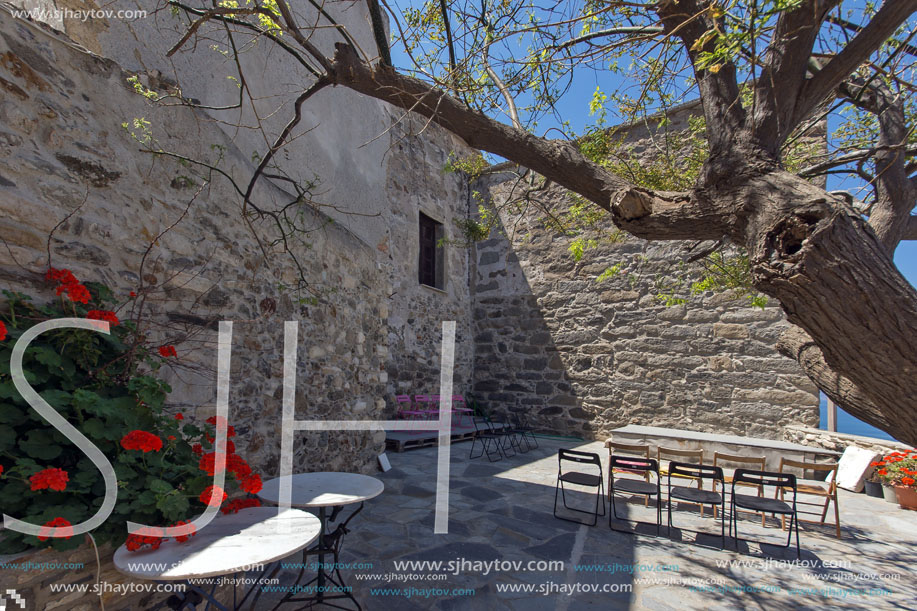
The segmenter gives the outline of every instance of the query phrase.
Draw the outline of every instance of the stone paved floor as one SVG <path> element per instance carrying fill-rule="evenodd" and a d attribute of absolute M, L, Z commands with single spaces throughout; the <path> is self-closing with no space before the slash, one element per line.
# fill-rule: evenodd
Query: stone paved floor
<path fill-rule="evenodd" d="M 469 443 L 452 446 L 449 533 L 433 535 L 434 496 L 437 453 L 435 447 L 389 455 L 393 469 L 379 476 L 387 488 L 354 519 L 340 561 L 370 563 L 373 567 L 342 571 L 365 609 L 508 609 L 516 611 L 611 609 L 880 609 L 917 609 L 917 584 L 913 576 L 917 556 L 917 512 L 907 512 L 883 500 L 840 491 L 842 540 L 835 539 L 832 527 L 801 525 L 802 565 L 795 564 L 795 549 L 788 551 L 770 545 L 740 544 L 738 553 L 728 538 L 726 550 L 719 549 L 718 522 L 700 517 L 686 505 L 675 514 L 676 525 L 716 529 L 717 536 L 696 535 L 675 529 L 673 538 L 652 536 L 653 526 L 640 535 L 610 531 L 606 517 L 595 526 L 580 526 L 552 517 L 557 448 L 569 447 L 606 454 L 600 443 L 576 444 L 540 439 L 541 448 L 490 464 L 485 458 L 468 460 Z M 488 562 L 499 561 L 563 561 L 562 569 L 483 571 L 481 565 L 464 565 L 457 571 L 396 567 L 399 560 Z M 784 535 L 772 520 L 764 530 L 750 514 L 742 524 L 742 534 L 763 534 L 778 543 Z M 655 510 L 639 501 L 625 506 L 628 515 L 655 520 Z M 586 588 L 605 588 L 605 592 L 586 592 Z M 560 590 L 579 589 L 568 594 Z"/>

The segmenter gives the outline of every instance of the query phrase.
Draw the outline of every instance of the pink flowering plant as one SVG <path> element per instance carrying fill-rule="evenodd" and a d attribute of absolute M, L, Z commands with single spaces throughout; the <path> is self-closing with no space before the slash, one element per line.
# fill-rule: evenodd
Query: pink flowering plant
<path fill-rule="evenodd" d="M 96 514 L 106 491 L 100 471 L 70 440 L 49 424 L 26 402 L 15 388 L 11 377 L 10 359 L 15 342 L 32 326 L 55 318 L 83 318 L 109 322 L 109 334 L 83 329 L 65 328 L 46 331 L 32 341 L 22 360 L 26 381 L 50 405 L 101 450 L 112 463 L 118 480 L 118 499 L 113 514 L 92 534 L 99 542 L 127 543 L 130 550 L 159 546 L 169 536 L 168 526 L 183 524 L 200 514 L 208 503 L 219 503 L 224 514 L 258 504 L 256 499 L 239 495 L 259 492 L 262 483 L 228 439 L 226 490 L 213 490 L 215 418 L 206 423 L 191 423 L 181 414 L 167 414 L 164 403 L 171 388 L 155 376 L 163 362 L 178 358 L 174 346 L 148 346 L 137 322 L 119 317 L 119 301 L 105 285 L 79 281 L 70 271 L 50 269 L 45 277 L 57 298 L 42 306 L 23 293 L 4 291 L 5 303 L 0 301 L 0 496 L 3 513 L 43 527 L 37 538 L 6 529 L 0 536 L 0 553 L 11 553 L 46 544 L 63 551 L 80 545 L 82 537 L 49 537 L 52 528 L 70 527 Z M 125 521 L 160 526 L 144 534 L 127 536 Z"/>

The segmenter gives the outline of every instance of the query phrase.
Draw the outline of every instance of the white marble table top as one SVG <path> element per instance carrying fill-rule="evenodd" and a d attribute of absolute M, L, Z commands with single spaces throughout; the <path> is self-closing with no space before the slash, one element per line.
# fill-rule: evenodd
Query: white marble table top
<path fill-rule="evenodd" d="M 288 556 L 305 548 L 317 539 L 321 527 L 319 519 L 307 512 L 296 509 L 285 510 L 279 514 L 277 507 L 257 507 L 244 509 L 235 514 L 217 517 L 186 542 L 166 541 L 156 550 L 147 549 L 131 552 L 123 545 L 114 553 L 114 565 L 121 573 L 144 579 L 169 581 L 220 576 L 254 568 L 253 565 L 267 564 Z"/>
<path fill-rule="evenodd" d="M 374 477 L 358 474 L 342 472 L 316 472 L 295 474 L 291 476 L 292 495 L 291 502 L 293 507 L 309 508 L 338 506 L 361 502 L 376 497 L 384 491 L 384 484 Z M 263 500 L 275 504 L 279 502 L 281 477 L 263 482 L 263 487 L 258 496 Z"/>

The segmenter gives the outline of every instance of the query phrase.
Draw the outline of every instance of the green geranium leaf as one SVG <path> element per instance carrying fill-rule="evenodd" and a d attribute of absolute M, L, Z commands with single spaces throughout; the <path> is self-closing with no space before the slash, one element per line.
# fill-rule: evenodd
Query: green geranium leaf
<path fill-rule="evenodd" d="M 14 447 L 16 442 L 16 432 L 10 426 L 4 425 L 0 425 L 0 451 L 8 451 Z"/>
<path fill-rule="evenodd" d="M 45 365 L 50 368 L 59 368 L 62 361 L 60 354 L 51 348 L 46 346 L 36 346 L 31 348 L 33 349 L 32 356 L 36 361 Z"/>
<path fill-rule="evenodd" d="M 174 489 L 172 485 L 167 482 L 163 480 L 154 478 L 148 481 L 148 488 L 153 492 L 159 494 L 165 494 L 170 492 Z"/>
<path fill-rule="evenodd" d="M 55 441 L 50 433 L 44 430 L 33 430 L 28 432 L 25 439 L 20 439 L 18 444 L 20 449 L 29 456 L 41 460 L 47 461 L 52 460 L 60 456 L 62 449 L 60 445 Z"/>
<path fill-rule="evenodd" d="M 162 498 L 156 503 L 156 507 L 161 511 L 166 518 L 172 521 L 181 520 L 186 516 L 190 506 L 187 498 L 177 493 L 168 495 Z"/>
<path fill-rule="evenodd" d="M 8 403 L 0 403 L 0 423 L 7 424 L 11 426 L 17 426 L 27 421 L 28 417 L 25 411 L 21 408 Z"/>

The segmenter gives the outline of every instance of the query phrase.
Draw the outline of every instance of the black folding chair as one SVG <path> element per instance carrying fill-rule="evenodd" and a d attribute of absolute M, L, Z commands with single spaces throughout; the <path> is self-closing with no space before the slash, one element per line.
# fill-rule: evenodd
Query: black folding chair
<path fill-rule="evenodd" d="M 799 529 L 799 521 L 797 515 L 797 483 L 795 474 L 739 469 L 733 475 L 730 529 L 731 537 L 735 527 L 736 550 L 741 540 L 738 535 L 738 522 L 736 508 L 740 508 L 760 512 L 792 516 L 786 544 L 780 547 L 789 548 L 792 540 L 794 524 L 796 532 L 797 560 L 800 556 Z M 771 485 L 782 492 L 789 489 L 793 492 L 792 506 L 784 500 L 775 498 L 767 498 L 736 493 L 736 485 L 742 484 L 762 487 Z"/>
<path fill-rule="evenodd" d="M 518 433 L 514 430 L 512 426 L 503 420 L 486 417 L 486 423 L 490 428 L 492 434 L 496 436 L 500 448 L 506 457 L 515 456 L 517 451 L 522 451 L 519 446 L 519 442 L 517 437 Z"/>
<path fill-rule="evenodd" d="M 558 453 L 558 475 L 555 489 L 554 510 L 554 517 L 568 521 L 582 524 L 595 525 L 599 515 L 605 516 L 604 481 L 601 460 L 598 454 L 572 450 L 560 449 Z M 594 511 L 587 511 L 571 507 L 567 505 L 564 486 L 565 482 L 569 484 L 597 488 L 596 505 Z M 571 511 L 593 515 L 593 520 L 591 524 L 557 515 L 557 495 L 559 488 L 565 508 Z M 563 472 L 563 461 L 573 462 L 582 465 L 593 465 L 597 467 L 598 474 L 569 471 Z M 598 513 L 600 499 L 602 504 L 602 514 Z"/>
<path fill-rule="evenodd" d="M 534 429 L 528 424 L 527 419 L 520 414 L 516 413 L 513 416 L 515 430 L 519 433 L 522 442 L 525 443 L 528 449 L 533 449 L 538 448 L 537 440 L 534 434 Z"/>
<path fill-rule="evenodd" d="M 503 454 L 500 448 L 500 437 L 494 433 L 492 428 L 486 420 L 479 416 L 473 416 L 472 420 L 475 428 L 475 433 L 469 457 L 469 459 L 474 459 L 486 454 L 489 461 L 492 462 L 502 459 Z M 478 455 L 474 455 L 475 446 L 480 442 L 481 446 L 481 451 Z M 496 458 L 492 458 L 495 454 Z"/>
<path fill-rule="evenodd" d="M 721 547 L 725 548 L 725 507 L 723 495 L 712 490 L 703 490 L 703 479 L 711 480 L 724 486 L 724 477 L 722 468 L 718 467 L 687 463 L 671 462 L 669 466 L 667 483 L 668 499 L 667 507 L 668 511 L 668 528 L 671 537 L 672 523 L 672 503 L 673 499 L 703 506 L 708 505 L 721 508 Z M 698 481 L 699 487 L 672 486 L 672 476 L 690 478 Z M 700 534 L 710 534 L 694 530 L 686 529 L 679 529 Z"/>
<path fill-rule="evenodd" d="M 609 493 L 612 511 L 609 517 L 609 528 L 621 532 L 630 532 L 617 529 L 613 526 L 613 519 L 638 524 L 649 524 L 636 520 L 630 520 L 618 517 L 616 513 L 615 493 L 638 494 L 646 497 L 655 496 L 657 513 L 656 530 L 656 535 L 659 536 L 661 521 L 661 497 L 658 461 L 654 459 L 635 457 L 611 455 L 609 469 Z M 650 473 L 655 474 L 655 485 L 645 479 L 621 478 L 615 481 L 615 472 L 616 468 L 626 472 L 645 476 Z"/>

